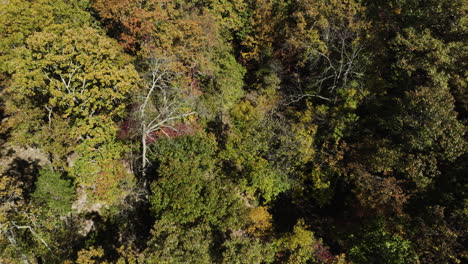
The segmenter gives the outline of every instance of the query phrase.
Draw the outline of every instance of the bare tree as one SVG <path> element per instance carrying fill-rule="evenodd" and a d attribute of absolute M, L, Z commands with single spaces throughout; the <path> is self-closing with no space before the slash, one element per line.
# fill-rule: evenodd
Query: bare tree
<path fill-rule="evenodd" d="M 164 58 L 157 58 L 151 59 L 147 76 L 145 76 L 145 91 L 138 111 L 141 128 L 141 140 L 142 150 L 141 163 L 143 176 L 145 176 L 145 171 L 149 161 L 147 157 L 148 149 L 148 139 L 153 139 L 155 132 L 159 131 L 168 136 L 164 129 L 178 130 L 170 125 L 176 120 L 195 114 L 197 112 L 181 112 L 181 101 L 177 94 L 181 91 L 175 86 L 177 74 L 170 68 L 171 63 L 170 59 Z"/>
<path fill-rule="evenodd" d="M 14 229 L 21 230 L 21 229 L 25 229 L 29 230 L 31 234 L 41 242 L 49 251 L 52 255 L 52 251 L 48 245 L 40 235 L 30 226 L 21 226 L 17 225 L 14 221 L 12 221 L 8 223 L 10 224 L 5 225 L 2 223 L 0 223 L 0 230 L 2 235 L 7 238 L 9 242 L 12 246 L 19 254 L 23 260 L 24 264 L 28 264 L 30 263 L 28 258 L 24 252 L 23 252 L 18 244 L 15 234 Z"/>
<path fill-rule="evenodd" d="M 358 39 L 362 36 L 363 29 L 352 29 L 340 23 L 331 21 L 329 25 L 320 29 L 321 38 L 325 47 L 325 51 L 321 51 L 317 49 L 310 49 L 307 60 L 309 68 L 307 72 L 309 73 L 305 81 L 301 79 L 299 74 L 296 74 L 295 79 L 296 84 L 295 91 L 291 96 L 291 103 L 297 102 L 307 97 L 313 97 L 332 102 L 337 100 L 336 90 L 348 88 L 351 80 L 359 80 L 364 74 L 364 69 L 363 56 L 364 44 Z"/>

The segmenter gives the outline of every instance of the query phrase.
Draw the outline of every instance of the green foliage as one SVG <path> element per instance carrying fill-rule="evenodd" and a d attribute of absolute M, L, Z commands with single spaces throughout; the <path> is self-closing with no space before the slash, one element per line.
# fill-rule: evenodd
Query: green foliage
<path fill-rule="evenodd" d="M 125 103 L 125 97 L 131 89 L 135 88 L 137 74 L 129 63 L 129 58 L 123 55 L 113 41 L 102 36 L 96 30 L 89 28 L 81 29 L 67 29 L 61 34 L 45 32 L 37 33 L 28 38 L 26 47 L 17 50 L 17 58 L 10 63 L 15 66 L 12 83 L 9 89 L 11 92 L 15 91 L 14 98 L 15 102 L 27 102 L 32 98 L 37 100 L 30 102 L 33 106 L 52 109 L 52 113 L 65 118 L 82 119 L 101 114 L 111 120 L 117 116 L 121 116 Z M 85 132 L 77 136 L 87 135 Z"/>
<path fill-rule="evenodd" d="M 468 51 L 466 40 L 468 3 L 464 0 L 189 0 L 2 0 L 0 10 L 0 263 L 329 263 L 344 264 L 348 258 L 354 263 L 466 263 L 467 203 L 466 197 L 468 100 L 466 90 Z M 152 91 L 142 109 L 142 93 Z M 186 110 L 190 124 L 179 121 Z M 324 241 L 333 247 L 334 256 Z"/>
<path fill-rule="evenodd" d="M 281 238 L 279 242 L 281 248 L 287 256 L 283 261 L 286 263 L 296 264 L 301 263 L 316 263 L 316 258 L 314 254 L 314 247 L 318 242 L 315 238 L 313 232 L 307 230 L 305 224 L 303 220 L 299 220 L 297 224 L 294 227 L 293 232 L 290 233 Z"/>
<path fill-rule="evenodd" d="M 209 1 L 201 0 L 206 3 L 209 8 L 208 9 L 212 14 L 216 16 L 219 21 L 219 26 L 222 30 L 221 35 L 228 40 L 231 40 L 235 35 L 240 34 L 237 32 L 243 32 L 245 27 L 248 23 L 248 2 L 244 0 L 207 0 Z"/>
<path fill-rule="evenodd" d="M 9 63 L 16 66 L 12 72 L 11 85 L 5 90 L 8 97 L 6 108 L 9 115 L 7 126 L 12 127 L 12 135 L 16 142 L 23 145 L 34 144 L 41 147 L 53 157 L 56 167 L 64 167 L 76 179 L 78 184 L 92 191 L 96 199 L 111 204 L 120 198 L 116 195 L 123 190 L 116 190 L 117 186 L 129 178 L 122 165 L 116 165 L 124 149 L 122 145 L 115 142 L 116 123 L 123 115 L 128 102 L 128 96 L 131 90 L 137 88 L 138 74 L 130 63 L 130 58 L 123 54 L 114 41 L 101 35 L 98 31 L 87 27 L 83 28 L 67 29 L 57 24 L 56 29 L 62 31 L 58 33 L 44 31 L 33 34 L 27 40 L 26 46 L 16 49 L 16 58 Z M 101 184 L 98 188 L 104 188 L 105 192 L 95 188 L 96 180 Z M 113 172 L 105 167 L 112 168 Z"/>
<path fill-rule="evenodd" d="M 109 128 L 116 117 L 122 116 L 125 105 L 125 98 L 131 88 L 135 88 L 137 75 L 132 66 L 128 65 L 128 58 L 121 54 L 114 42 L 99 35 L 98 31 L 88 28 L 83 29 L 70 29 L 61 34 L 43 32 L 35 34 L 28 39 L 27 46 L 18 50 L 16 59 L 10 62 L 18 66 L 13 70 L 12 84 L 6 91 L 10 97 L 7 109 L 12 116 L 11 122 L 15 122 L 15 133 L 22 142 L 34 142 L 34 137 L 28 135 L 39 130 L 37 126 L 53 127 L 55 118 L 69 118 L 68 124 L 73 128 L 69 131 L 71 139 L 92 137 L 99 143 L 103 142 L 102 136 L 115 134 L 110 131 L 102 131 Z"/>
<path fill-rule="evenodd" d="M 233 178 L 248 195 L 253 195 L 265 200 L 267 202 L 274 198 L 275 196 L 289 188 L 286 171 L 280 169 L 278 164 L 268 157 L 276 154 L 272 145 L 276 141 L 275 134 L 268 132 L 277 128 L 279 124 L 276 124 L 265 119 L 265 113 L 262 113 L 261 105 L 254 107 L 251 102 L 246 100 L 240 102 L 232 109 L 231 113 L 233 126 L 232 133 L 228 136 L 225 149 L 220 155 L 228 164 L 233 170 Z M 260 98 L 259 103 L 263 99 Z"/>
<path fill-rule="evenodd" d="M 238 217 L 243 214 L 239 198 L 235 195 L 233 186 L 227 181 L 223 180 L 216 166 L 216 153 L 217 147 L 213 137 L 209 135 L 197 134 L 193 136 L 185 136 L 175 139 L 159 139 L 152 150 L 154 154 L 153 161 L 157 167 L 156 174 L 157 179 L 151 184 L 152 193 L 150 197 L 153 212 L 156 217 L 167 221 L 181 224 L 203 222 L 218 226 L 222 229 L 240 224 Z"/>
<path fill-rule="evenodd" d="M 74 198 L 74 190 L 73 186 L 70 181 L 62 178 L 60 173 L 55 172 L 48 170 L 41 170 L 35 184 L 36 189 L 31 195 L 34 199 L 34 200 L 40 204 L 45 204 L 50 210 L 55 211 L 59 213 L 64 215 L 71 211 L 71 205 Z"/>
<path fill-rule="evenodd" d="M 466 218 L 466 213 L 458 212 L 451 212 L 446 208 L 439 206 L 430 206 L 419 215 L 415 217 L 411 225 L 417 227 L 410 231 L 411 238 L 414 242 L 414 248 L 417 253 L 422 263 L 463 263 L 466 258 L 463 252 L 465 249 L 462 244 L 464 233 L 464 229 Z"/>
<path fill-rule="evenodd" d="M 463 126 L 457 119 L 457 114 L 454 110 L 454 100 L 448 88 L 449 73 L 443 69 L 452 62 L 450 54 L 459 43 L 451 43 L 447 45 L 431 36 L 428 30 L 420 34 L 409 28 L 403 35 L 399 35 L 394 41 L 398 51 L 409 48 L 416 52 L 424 55 L 416 57 L 403 51 L 397 68 L 409 78 L 415 76 L 414 85 L 418 86 L 413 90 L 407 92 L 401 103 L 402 115 L 397 121 L 400 126 L 396 128 L 396 133 L 401 133 L 404 141 L 408 143 L 408 148 L 423 152 L 436 152 L 439 159 L 452 160 L 456 158 L 466 149 L 466 144 L 462 141 L 465 130 Z M 424 76 L 425 80 L 417 81 Z"/>
<path fill-rule="evenodd" d="M 452 71 L 451 66 L 454 59 L 453 52 L 459 48 L 460 42 L 447 42 L 438 38 L 428 29 L 421 31 L 410 27 L 399 32 L 391 42 L 390 48 L 396 55 L 396 61 L 392 66 L 392 79 L 388 82 L 394 86 L 389 92 L 393 97 L 385 96 L 380 103 L 384 105 L 379 111 L 390 111 L 391 115 L 386 114 L 375 118 L 387 133 L 386 137 L 392 140 L 385 140 L 387 146 L 379 151 L 377 156 L 381 161 L 386 160 L 386 164 L 379 165 L 399 172 L 416 185 L 417 189 L 427 188 L 442 172 L 439 167 L 441 162 L 452 161 L 466 152 L 466 142 L 464 137 L 466 129 L 455 110 L 455 101 L 451 91 L 454 83 L 459 83 L 451 80 L 459 74 Z M 384 158 L 390 152 L 394 153 L 392 159 Z"/>
<path fill-rule="evenodd" d="M 418 263 L 418 259 L 413 249 L 412 244 L 410 241 L 403 238 L 398 234 L 394 234 L 387 232 L 381 223 L 376 223 L 364 230 L 362 235 L 358 236 L 353 247 L 349 250 L 349 256 L 353 263 L 384 263 L 393 264 L 414 263 Z"/>
<path fill-rule="evenodd" d="M 204 94 L 206 104 L 209 111 L 207 115 L 220 111 L 224 113 L 228 112 L 233 106 L 244 94 L 243 86 L 244 86 L 243 78 L 246 71 L 236 60 L 234 56 L 227 49 L 219 52 L 215 58 L 217 67 L 212 78 L 208 78 L 206 87 L 202 87 Z"/>
<path fill-rule="evenodd" d="M 65 25 L 68 27 L 79 27 L 91 25 L 92 21 L 90 14 L 84 10 L 89 5 L 87 0 L 74 1 L 54 0 L 39 0 L 35 1 L 15 0 L 10 0 L 1 2 L 0 21 L 0 73 L 7 70 L 8 61 L 15 55 L 14 49 L 22 46 L 28 37 L 34 33 L 40 31 L 49 31 L 54 28 L 57 24 Z"/>
<path fill-rule="evenodd" d="M 78 257 L 76 261 L 76 263 L 81 264 L 93 264 L 98 263 L 95 261 L 99 259 L 104 256 L 104 252 L 102 248 L 97 248 L 91 247 L 88 249 L 84 249 L 79 252 L 78 253 Z"/>
<path fill-rule="evenodd" d="M 211 239 L 211 229 L 206 225 L 186 226 L 174 223 L 163 221 L 157 221 L 152 230 L 152 238 L 148 243 L 147 253 L 145 255 L 145 263 L 201 263 L 211 263 L 210 248 L 213 245 Z"/>
<path fill-rule="evenodd" d="M 274 259 L 274 247 L 272 243 L 266 243 L 257 238 L 254 239 L 246 237 L 232 237 L 223 244 L 224 251 L 223 252 L 223 259 L 222 263 L 229 264 L 233 264 L 250 263 L 254 264 L 267 263 L 272 263 Z"/>

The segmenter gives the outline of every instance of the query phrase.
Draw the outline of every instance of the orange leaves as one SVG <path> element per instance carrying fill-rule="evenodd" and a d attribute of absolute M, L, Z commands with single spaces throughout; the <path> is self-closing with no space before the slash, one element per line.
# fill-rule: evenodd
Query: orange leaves
<path fill-rule="evenodd" d="M 272 46 L 273 41 L 275 32 L 275 22 L 276 20 L 273 11 L 273 5 L 272 1 L 268 0 L 255 0 L 254 3 L 253 13 L 250 18 L 249 22 L 252 32 L 243 39 L 242 44 L 244 46 L 244 50 L 241 54 L 246 61 L 255 60 L 259 59 L 262 51 L 267 48 Z"/>
<path fill-rule="evenodd" d="M 162 0 L 145 1 L 145 4 L 139 1 L 121 0 L 95 0 L 93 6 L 99 13 L 101 17 L 105 19 L 104 23 L 112 22 L 106 26 L 111 30 L 115 30 L 121 33 L 119 37 L 122 45 L 127 49 L 135 52 L 142 44 L 148 40 L 152 33 L 159 29 L 158 26 L 163 21 L 168 20 L 170 12 L 173 8 L 168 0 Z"/>
<path fill-rule="evenodd" d="M 99 13 L 107 27 L 110 34 L 115 34 L 124 48 L 133 53 L 138 53 L 143 59 L 155 56 L 174 57 L 179 64 L 176 72 L 181 72 L 184 77 L 185 86 L 190 86 L 196 76 L 212 68 L 210 58 L 209 51 L 217 42 L 216 24 L 212 16 L 193 10 L 189 3 L 182 4 L 167 0 L 134 1 L 96 0 L 93 6 Z"/>
<path fill-rule="evenodd" d="M 96 175 L 95 182 L 95 187 L 93 191 L 93 196 L 99 200 L 108 201 L 112 204 L 117 199 L 123 197 L 122 194 L 123 189 L 118 187 L 131 178 L 129 173 L 127 173 L 122 163 L 122 161 L 118 160 L 110 160 L 104 162 L 101 166 L 101 172 Z"/>
<path fill-rule="evenodd" d="M 351 164 L 350 166 L 356 171 L 352 174 L 356 176 L 355 182 L 356 186 L 355 193 L 361 205 L 367 209 L 370 209 L 381 214 L 391 214 L 393 213 L 401 215 L 403 212 L 404 206 L 409 198 L 409 196 L 403 187 L 403 181 L 398 180 L 393 177 L 388 177 L 384 178 L 373 175 L 365 171 L 357 164 Z"/>

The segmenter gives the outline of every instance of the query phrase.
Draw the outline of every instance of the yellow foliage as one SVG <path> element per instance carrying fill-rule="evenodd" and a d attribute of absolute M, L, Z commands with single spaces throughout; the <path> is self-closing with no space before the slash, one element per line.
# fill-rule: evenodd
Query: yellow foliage
<path fill-rule="evenodd" d="M 252 222 L 252 224 L 248 227 L 247 231 L 249 234 L 256 235 L 260 236 L 265 235 L 271 230 L 272 225 L 271 220 L 272 222 L 272 217 L 265 206 L 260 206 L 250 210 L 249 215 L 249 217 Z"/>
<path fill-rule="evenodd" d="M 276 21 L 274 16 L 273 9 L 272 0 L 257 0 L 254 2 L 255 6 L 252 16 L 250 18 L 249 23 L 252 29 L 252 33 L 244 38 L 242 45 L 245 49 L 245 51 L 241 53 L 242 58 L 247 61 L 252 60 L 259 60 L 262 50 L 267 49 L 272 46 L 275 29 L 275 25 L 274 21 Z"/>
<path fill-rule="evenodd" d="M 78 252 L 78 257 L 76 261 L 77 264 L 93 264 L 104 263 L 96 260 L 104 256 L 104 250 L 101 248 L 97 248 L 91 247 L 88 249 L 84 249 Z"/>

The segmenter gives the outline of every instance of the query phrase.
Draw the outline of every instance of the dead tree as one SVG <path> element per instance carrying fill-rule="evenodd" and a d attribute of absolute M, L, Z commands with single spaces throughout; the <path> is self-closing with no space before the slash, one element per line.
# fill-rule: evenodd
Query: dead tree
<path fill-rule="evenodd" d="M 31 234 L 41 242 L 49 251 L 52 255 L 52 251 L 51 249 L 41 236 L 30 226 L 20 226 L 15 223 L 15 222 L 12 221 L 5 225 L 1 223 L 0 224 L 0 230 L 2 235 L 7 238 L 11 246 L 18 252 L 20 256 L 23 260 L 23 263 L 28 264 L 30 263 L 29 259 L 26 255 L 22 250 L 18 244 L 14 230 L 18 230 L 25 229 L 29 230 Z"/>
<path fill-rule="evenodd" d="M 157 59 L 151 59 L 147 76 L 144 76 L 145 80 L 144 94 L 138 111 L 141 128 L 141 142 L 142 148 L 141 159 L 142 175 L 145 176 L 145 171 L 149 161 L 147 157 L 148 149 L 148 139 L 152 140 L 155 132 L 159 131 L 165 135 L 164 129 L 178 130 L 171 125 L 174 121 L 194 114 L 197 112 L 181 112 L 182 101 L 179 97 L 180 91 L 176 85 L 176 79 L 177 75 L 171 68 L 171 63 L 170 59 L 164 58 Z"/>
<path fill-rule="evenodd" d="M 325 48 L 325 50 L 321 50 L 312 48 L 308 53 L 307 58 L 308 75 L 301 78 L 299 74 L 296 74 L 294 82 L 296 83 L 295 91 L 291 96 L 291 103 L 297 102 L 307 97 L 312 97 L 331 102 L 336 102 L 337 98 L 336 90 L 348 88 L 353 80 L 358 81 L 363 77 L 365 68 L 364 55 L 363 53 L 364 45 L 360 39 L 363 33 L 363 28 L 355 29 L 343 24 L 330 19 L 328 26 L 320 28 L 319 32 Z M 360 19 L 356 17 L 349 20 L 357 20 Z"/>

